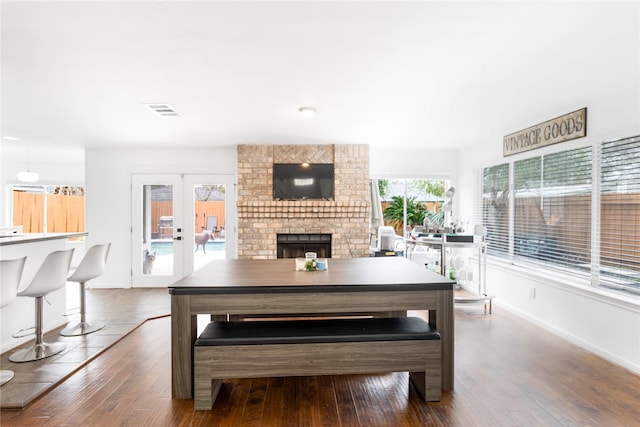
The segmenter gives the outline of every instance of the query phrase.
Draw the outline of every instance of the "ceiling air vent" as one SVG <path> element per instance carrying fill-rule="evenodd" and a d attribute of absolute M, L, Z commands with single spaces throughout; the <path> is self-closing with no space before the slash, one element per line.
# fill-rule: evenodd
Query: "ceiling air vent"
<path fill-rule="evenodd" d="M 152 103 L 148 104 L 144 104 L 145 106 L 158 115 L 163 116 L 179 116 L 178 112 L 174 108 L 168 104 L 162 103 Z"/>

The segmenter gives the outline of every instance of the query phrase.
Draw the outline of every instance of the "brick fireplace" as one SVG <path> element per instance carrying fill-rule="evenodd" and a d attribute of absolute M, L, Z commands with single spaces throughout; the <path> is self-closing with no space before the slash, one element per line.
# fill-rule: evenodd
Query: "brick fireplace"
<path fill-rule="evenodd" d="M 277 236 L 284 234 L 331 234 L 331 258 L 365 257 L 369 255 L 369 232 L 370 210 L 369 183 L 369 147 L 365 145 L 238 145 L 238 257 L 248 259 L 272 259 L 277 257 Z M 273 183 L 272 172 L 274 163 L 333 163 L 335 170 L 335 200 L 301 200 L 289 201 L 273 199 Z"/>

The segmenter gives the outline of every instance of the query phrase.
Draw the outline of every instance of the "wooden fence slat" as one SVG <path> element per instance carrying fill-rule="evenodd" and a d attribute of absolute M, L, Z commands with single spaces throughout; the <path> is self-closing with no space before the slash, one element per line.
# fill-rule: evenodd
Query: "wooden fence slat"
<path fill-rule="evenodd" d="M 206 216 L 218 216 L 218 228 L 224 227 L 225 221 L 225 201 L 196 201 L 194 207 L 195 211 L 194 224 L 194 229 L 196 233 L 200 232 L 202 227 L 206 226 Z M 161 216 L 173 216 L 173 201 L 155 201 L 151 203 L 151 222 L 152 233 L 160 233 L 159 226 Z"/>
<path fill-rule="evenodd" d="M 47 197 L 47 232 L 83 232 L 85 212 L 84 205 L 84 196 L 49 194 Z M 41 193 L 36 193 L 21 191 L 13 191 L 13 225 L 22 225 L 24 233 L 40 233 L 44 231 L 44 195 Z"/>

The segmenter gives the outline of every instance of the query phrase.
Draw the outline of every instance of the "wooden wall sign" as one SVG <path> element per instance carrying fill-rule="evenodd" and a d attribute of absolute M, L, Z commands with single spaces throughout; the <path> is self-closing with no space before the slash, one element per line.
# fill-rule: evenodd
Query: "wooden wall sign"
<path fill-rule="evenodd" d="M 503 157 L 515 154 L 562 142 L 579 138 L 586 136 L 586 117 L 587 107 L 581 109 L 536 125 L 520 131 L 507 135 L 503 139 Z"/>

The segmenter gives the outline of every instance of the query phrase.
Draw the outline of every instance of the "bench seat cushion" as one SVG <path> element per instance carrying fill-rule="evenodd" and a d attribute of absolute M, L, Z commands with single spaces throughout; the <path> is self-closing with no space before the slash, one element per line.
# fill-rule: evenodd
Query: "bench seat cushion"
<path fill-rule="evenodd" d="M 315 343 L 354 342 L 386 341 L 423 340 L 440 339 L 440 334 L 425 321 L 415 317 L 396 318 L 337 319 L 321 320 L 292 320 L 270 321 L 226 322 L 210 322 L 195 343 L 195 346 L 214 346 Z"/>

